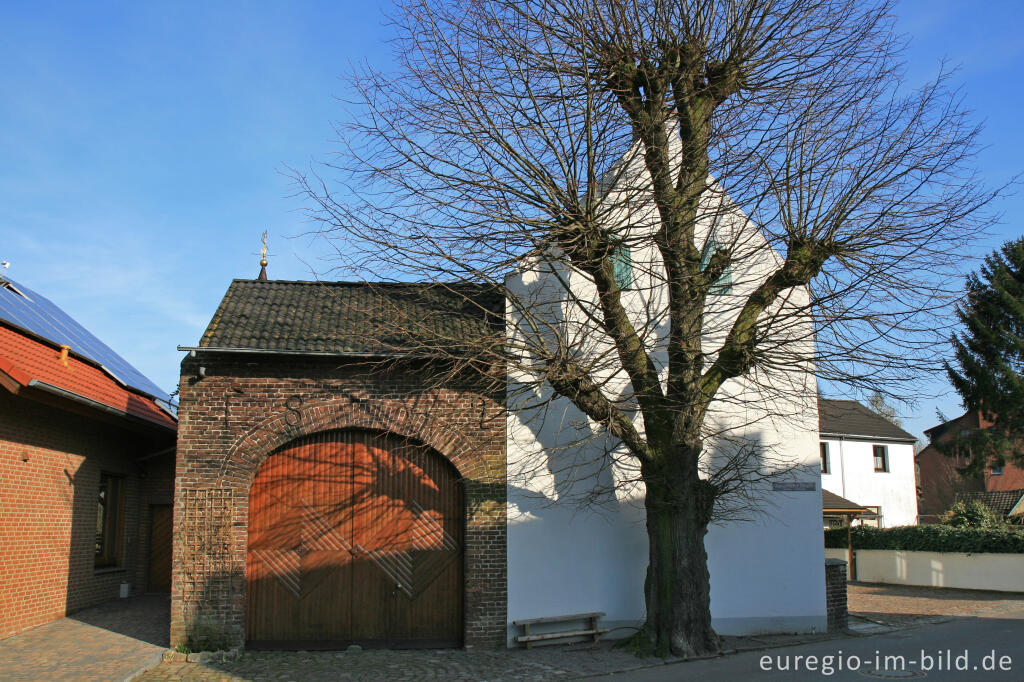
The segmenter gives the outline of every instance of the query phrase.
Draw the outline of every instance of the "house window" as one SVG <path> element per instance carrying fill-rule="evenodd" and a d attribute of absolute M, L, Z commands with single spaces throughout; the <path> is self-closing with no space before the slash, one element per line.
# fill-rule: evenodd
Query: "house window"
<path fill-rule="evenodd" d="M 101 472 L 99 490 L 96 528 L 95 567 L 112 567 L 120 565 L 123 528 L 124 506 L 124 478 Z"/>
<path fill-rule="evenodd" d="M 997 466 L 993 466 L 990 470 L 990 475 L 1002 475 L 1004 472 L 1004 467 L 1001 465 Z"/>
<path fill-rule="evenodd" d="M 883 445 L 873 445 L 874 463 L 874 470 L 877 472 L 888 472 L 889 470 L 887 451 L 887 446 Z"/>
<path fill-rule="evenodd" d="M 821 473 L 826 474 L 830 474 L 830 469 L 829 454 L 828 443 L 822 441 L 820 445 L 821 469 Z"/>
<path fill-rule="evenodd" d="M 613 269 L 613 276 L 617 286 L 624 291 L 632 288 L 633 279 L 631 255 L 629 247 L 623 245 L 616 248 L 611 257 Z"/>
<path fill-rule="evenodd" d="M 868 513 L 861 518 L 861 526 L 881 527 L 881 506 L 865 506 L 864 508 L 868 510 Z"/>
<path fill-rule="evenodd" d="M 715 282 L 710 289 L 710 293 L 717 294 L 729 294 L 731 291 L 732 280 L 731 273 L 731 266 L 727 266 L 720 277 Z M 713 237 L 709 237 L 706 243 L 702 254 L 701 267 L 702 272 L 708 266 L 714 253 L 722 247 Z"/>

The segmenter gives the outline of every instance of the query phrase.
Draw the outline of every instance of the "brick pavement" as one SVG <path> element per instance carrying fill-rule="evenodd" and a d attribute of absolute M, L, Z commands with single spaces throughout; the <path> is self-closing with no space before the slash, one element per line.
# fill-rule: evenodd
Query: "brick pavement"
<path fill-rule="evenodd" d="M 169 629 L 169 600 L 167 595 L 147 595 L 108 602 L 0 641 L 0 680 L 63 680 L 117 682 L 131 678 L 146 668 L 156 665 L 167 646 Z"/>
<path fill-rule="evenodd" d="M 860 583 L 848 584 L 848 610 L 852 616 L 893 625 L 904 625 L 960 617 L 996 617 L 1003 613 L 1024 609 L 1024 593 L 1012 593 L 988 591 Z"/>

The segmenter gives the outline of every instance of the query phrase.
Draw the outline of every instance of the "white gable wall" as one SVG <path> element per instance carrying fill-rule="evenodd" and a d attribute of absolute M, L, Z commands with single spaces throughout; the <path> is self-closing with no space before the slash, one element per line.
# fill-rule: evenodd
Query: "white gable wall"
<path fill-rule="evenodd" d="M 826 443 L 829 451 L 829 474 L 821 473 L 822 488 L 860 505 L 881 507 L 880 527 L 890 527 L 917 524 L 917 505 L 914 448 L 913 444 L 882 440 L 838 439 L 822 438 L 821 442 Z M 889 472 L 875 472 L 874 466 L 873 448 L 875 444 L 888 446 Z"/>
<path fill-rule="evenodd" d="M 636 626 L 645 618 L 643 584 L 648 560 L 642 485 L 627 483 L 638 478 L 633 460 L 565 399 L 520 391 L 534 376 L 509 371 L 508 462 L 508 617 L 511 644 L 513 620 L 603 610 L 607 627 Z M 813 375 L 804 369 L 781 369 L 779 364 L 770 376 L 758 375 L 759 389 L 739 379 L 726 382 L 708 419 L 726 434 L 756 443 L 771 461 L 762 463 L 766 470 L 793 469 L 787 481 L 810 483 L 813 491 L 785 492 L 762 488 L 756 495 L 761 511 L 750 521 L 713 525 L 706 539 L 711 576 L 713 626 L 722 635 L 826 630 L 824 563 L 819 469 L 816 388 Z M 610 362 L 599 371 L 606 395 L 614 397 L 628 391 L 628 379 L 618 371 L 610 339 L 586 322 L 579 305 L 565 300 L 593 298 L 593 284 L 578 272 L 551 272 L 544 265 L 508 277 L 505 284 L 522 301 L 531 301 L 530 309 L 570 330 L 586 358 L 609 353 Z M 650 276 L 657 269 L 654 251 L 633 251 L 638 283 L 634 290 L 624 293 L 623 302 L 641 321 L 648 310 L 657 309 L 664 291 Z M 749 251 L 761 254 L 761 261 L 745 261 L 734 271 L 734 293 L 742 297 L 777 261 L 739 213 L 730 229 L 739 230 L 739 243 L 750 243 Z M 712 299 L 707 315 L 709 331 L 702 343 L 712 357 L 730 323 L 730 305 Z M 798 344 L 813 344 L 810 319 L 792 319 L 776 333 L 799 339 Z M 663 329 L 648 324 L 652 356 L 664 374 Z M 510 341 L 525 333 L 523 321 L 510 303 L 507 319 Z M 806 291 L 794 290 L 791 303 L 805 301 Z M 611 636 L 628 636 L 632 631 L 624 628 Z M 579 503 L 589 493 L 589 505 Z"/>

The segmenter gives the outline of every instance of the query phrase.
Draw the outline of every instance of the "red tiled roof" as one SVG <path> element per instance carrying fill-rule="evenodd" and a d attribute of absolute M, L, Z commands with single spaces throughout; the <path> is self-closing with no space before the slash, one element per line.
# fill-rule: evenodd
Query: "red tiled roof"
<path fill-rule="evenodd" d="M 67 358 L 66 365 L 61 359 L 61 350 L 0 324 L 0 370 L 8 375 L 21 386 L 29 386 L 31 381 L 35 380 L 102 404 L 138 418 L 172 429 L 176 428 L 176 421 L 150 399 L 132 392 L 117 382 L 101 369 L 72 355 Z"/>

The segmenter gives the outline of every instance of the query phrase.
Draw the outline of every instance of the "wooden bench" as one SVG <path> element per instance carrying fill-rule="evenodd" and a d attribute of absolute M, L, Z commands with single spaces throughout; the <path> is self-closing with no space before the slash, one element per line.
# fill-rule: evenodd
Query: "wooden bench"
<path fill-rule="evenodd" d="M 597 642 L 600 636 L 610 630 L 598 628 L 598 619 L 606 614 L 602 612 L 586 613 L 518 620 L 513 621 L 513 625 L 523 627 L 523 634 L 515 637 L 516 642 L 525 644 L 528 649 L 534 646 L 560 643 L 556 640 L 574 637 L 592 637 L 594 642 Z M 567 630 L 537 633 L 531 631 L 532 626 L 556 623 L 586 623 L 586 627 Z"/>

